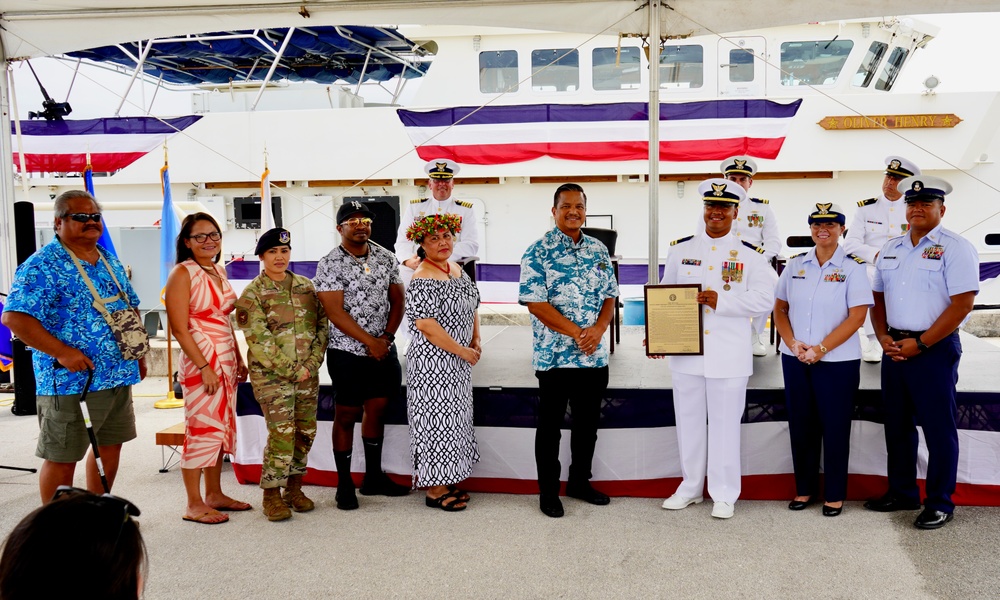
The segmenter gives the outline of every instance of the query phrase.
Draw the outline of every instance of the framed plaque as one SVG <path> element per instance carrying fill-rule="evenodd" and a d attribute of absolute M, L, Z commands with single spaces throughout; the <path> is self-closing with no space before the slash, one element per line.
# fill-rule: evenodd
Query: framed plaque
<path fill-rule="evenodd" d="M 697 297 L 701 290 L 700 284 L 686 285 L 648 285 L 644 287 L 645 306 L 646 356 L 692 355 L 702 355 L 704 351 L 702 332 L 702 306 L 698 304 Z"/>

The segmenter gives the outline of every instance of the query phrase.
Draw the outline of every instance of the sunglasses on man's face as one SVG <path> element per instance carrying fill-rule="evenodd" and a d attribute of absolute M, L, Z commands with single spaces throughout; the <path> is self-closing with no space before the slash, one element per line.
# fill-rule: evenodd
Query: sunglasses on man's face
<path fill-rule="evenodd" d="M 100 222 L 102 217 L 102 213 L 71 213 L 73 214 L 68 214 L 64 217 L 80 223 L 86 223 L 89 221 L 95 222 Z"/>
<path fill-rule="evenodd" d="M 346 225 L 352 227 L 367 226 L 372 223 L 372 218 L 354 218 L 348 219 L 342 222 L 341 221 L 341 225 Z"/>

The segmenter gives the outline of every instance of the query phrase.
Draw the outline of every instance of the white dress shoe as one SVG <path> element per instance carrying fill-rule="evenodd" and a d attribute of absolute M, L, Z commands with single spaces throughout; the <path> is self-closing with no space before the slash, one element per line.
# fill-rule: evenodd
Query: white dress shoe
<path fill-rule="evenodd" d="M 674 494 L 662 503 L 662 508 L 670 510 L 680 510 L 692 504 L 697 504 L 703 502 L 703 497 L 696 497 L 688 498 L 677 495 L 679 494 Z"/>
<path fill-rule="evenodd" d="M 871 342 L 864 348 L 862 357 L 864 362 L 873 363 L 879 363 L 882 359 L 882 349 L 878 342 Z"/>
<path fill-rule="evenodd" d="M 764 334 L 756 335 L 758 334 L 752 334 L 752 349 L 753 355 L 758 357 L 762 357 L 767 355 L 767 349 L 766 345 L 764 341 Z"/>
<path fill-rule="evenodd" d="M 730 503 L 721 501 L 716 501 L 713 506 L 712 517 L 723 519 L 728 519 L 734 516 L 734 505 Z"/>

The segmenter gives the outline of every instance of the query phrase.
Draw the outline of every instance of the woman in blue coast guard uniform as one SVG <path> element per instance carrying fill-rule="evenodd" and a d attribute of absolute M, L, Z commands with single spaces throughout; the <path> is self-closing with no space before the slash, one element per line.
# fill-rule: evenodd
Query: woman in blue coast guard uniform
<path fill-rule="evenodd" d="M 797 496 L 788 504 L 791 510 L 802 510 L 814 502 L 818 494 L 821 445 L 824 451 L 825 497 L 822 514 L 833 517 L 841 513 L 847 487 L 851 424 L 854 402 L 860 380 L 861 344 L 855 333 L 862 324 L 873 301 L 864 260 L 843 250 L 839 242 L 845 230 L 845 213 L 833 203 L 818 203 L 808 218 L 814 248 L 790 259 L 778 281 L 774 311 L 775 324 L 782 340 L 780 347 L 789 424 L 789 429 Z"/>

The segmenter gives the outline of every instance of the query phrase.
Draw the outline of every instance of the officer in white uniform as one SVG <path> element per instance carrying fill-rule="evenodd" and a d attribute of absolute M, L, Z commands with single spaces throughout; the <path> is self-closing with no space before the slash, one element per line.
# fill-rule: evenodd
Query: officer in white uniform
<path fill-rule="evenodd" d="M 412 200 L 407 206 L 401 218 L 395 245 L 396 255 L 401 264 L 400 273 L 405 286 L 409 282 L 415 269 L 419 264 L 419 259 L 416 254 L 417 245 L 406 239 L 406 231 L 414 220 L 432 214 L 449 213 L 458 215 L 461 219 L 461 231 L 455 244 L 451 260 L 464 264 L 468 259 L 478 257 L 479 237 L 475 212 L 471 203 L 453 198 L 454 178 L 460 170 L 459 164 L 447 159 L 435 159 L 427 163 L 424 168 L 429 180 L 432 197 Z"/>
<path fill-rule="evenodd" d="M 676 510 L 702 501 L 707 470 L 709 494 L 715 503 L 712 516 L 723 519 L 733 517 L 734 505 L 741 492 L 741 462 L 740 439 L 741 420 L 745 409 L 747 381 L 753 370 L 750 317 L 766 313 L 773 305 L 777 275 L 765 259 L 762 249 L 740 239 L 733 226 L 746 195 L 742 186 L 722 178 L 706 180 L 698 188 L 704 203 L 704 227 L 698 234 L 672 242 L 667 257 L 662 284 L 700 284 L 698 303 L 702 305 L 704 354 L 697 356 L 674 356 L 670 358 L 674 407 L 683 480 L 674 495 L 664 501 L 663 508 Z"/>
<path fill-rule="evenodd" d="M 908 233 L 889 240 L 877 255 L 872 320 L 887 360 L 883 361 L 881 382 L 887 456 L 888 491 L 883 497 L 865 502 L 865 508 L 880 512 L 919 509 L 921 504 L 917 482 L 918 436 L 916 425 L 920 424 L 927 449 L 924 509 L 913 523 L 920 529 L 937 529 L 952 520 L 959 452 L 956 418 L 956 387 L 962 350 L 958 329 L 973 308 L 975 296 L 979 289 L 979 263 L 977 249 L 965 238 L 940 226 L 945 212 L 944 199 L 953 187 L 939 178 L 921 175 L 904 179 L 897 186 L 905 195 Z"/>
<path fill-rule="evenodd" d="M 910 161 L 900 156 L 890 156 L 885 159 L 886 167 L 881 196 L 860 201 L 847 232 L 844 247 L 845 251 L 861 257 L 869 264 L 868 275 L 870 283 L 874 277 L 876 256 L 887 240 L 901 235 L 907 231 L 906 210 L 905 203 L 900 201 L 902 193 L 896 188 L 903 178 L 921 174 L 920 169 Z M 865 320 L 864 331 L 867 339 L 863 346 L 863 361 L 874 363 L 881 361 L 882 351 L 874 332 L 870 317 Z"/>
<path fill-rule="evenodd" d="M 774 257 L 780 253 L 782 244 L 774 212 L 767 199 L 749 197 L 749 191 L 753 183 L 753 177 L 758 171 L 755 161 L 748 156 L 734 156 L 723 161 L 719 167 L 725 178 L 738 184 L 747 192 L 748 196 L 739 206 L 739 215 L 734 223 L 737 237 L 764 250 L 764 257 L 770 264 Z M 768 314 L 753 317 L 752 326 L 753 355 L 764 357 L 767 353 L 764 332 Z"/>

